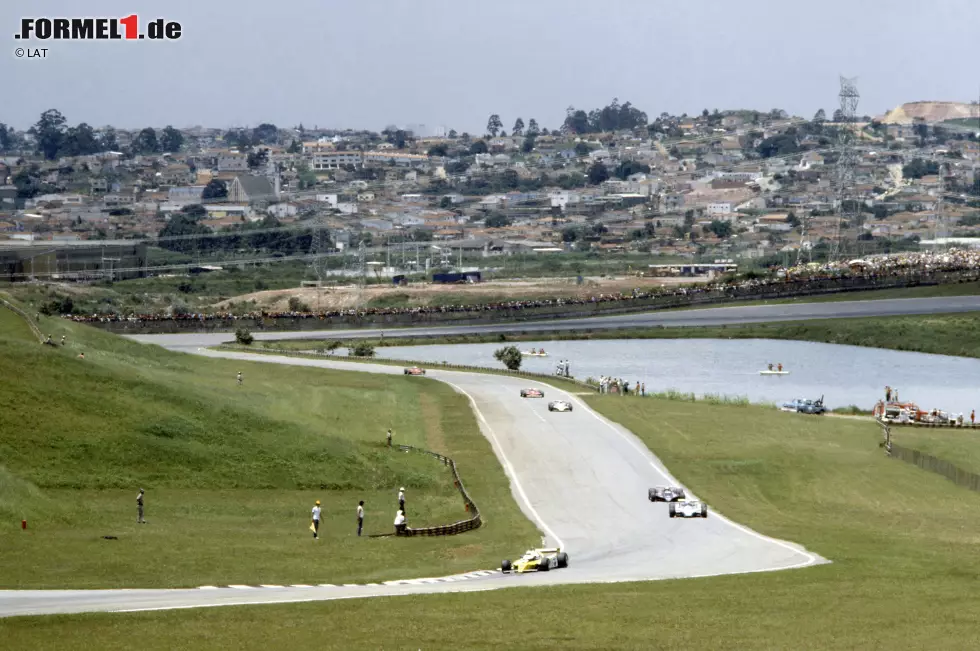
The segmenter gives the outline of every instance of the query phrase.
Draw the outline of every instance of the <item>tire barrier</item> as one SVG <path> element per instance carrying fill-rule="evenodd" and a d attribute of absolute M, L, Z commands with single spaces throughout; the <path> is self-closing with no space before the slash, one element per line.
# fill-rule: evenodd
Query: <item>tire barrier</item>
<path fill-rule="evenodd" d="M 402 531 L 398 531 L 393 535 L 400 536 L 441 536 L 454 535 L 474 530 L 482 526 L 482 518 L 478 508 L 468 494 L 459 476 L 454 460 L 441 454 L 407 445 L 398 445 L 402 451 L 411 451 L 432 456 L 451 468 L 454 484 L 462 496 L 465 508 L 472 516 L 468 518 L 451 524 L 420 528 L 411 528 L 407 527 Z"/>
<path fill-rule="evenodd" d="M 235 316 L 229 315 L 181 315 L 175 318 L 108 316 L 85 317 L 80 315 L 65 317 L 118 334 L 168 334 L 184 332 L 206 333 L 233 332 L 240 326 L 258 332 L 294 331 L 457 324 L 474 325 L 489 323 L 533 321 L 625 314 L 675 308 L 835 294 L 856 291 L 889 289 L 980 281 L 980 272 L 970 270 L 924 272 L 879 276 L 848 276 L 768 282 L 746 286 L 704 287 L 653 295 L 634 297 L 604 297 L 588 299 L 565 299 L 559 304 L 543 305 L 457 306 L 462 309 L 421 308 L 413 311 L 386 313 L 367 310 L 329 316 L 317 314 Z"/>
<path fill-rule="evenodd" d="M 35 321 L 32 319 L 21 309 L 4 299 L 0 298 L 0 303 L 18 315 L 26 321 L 33 334 L 36 336 L 39 342 L 43 343 L 45 339 Z"/>

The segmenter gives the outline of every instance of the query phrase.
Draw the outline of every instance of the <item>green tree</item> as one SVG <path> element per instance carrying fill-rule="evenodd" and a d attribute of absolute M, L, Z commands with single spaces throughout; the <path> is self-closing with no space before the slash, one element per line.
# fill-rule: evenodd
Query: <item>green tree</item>
<path fill-rule="evenodd" d="M 448 209 L 452 207 L 452 199 L 448 196 L 443 196 L 440 201 L 439 206 L 442 209 Z"/>
<path fill-rule="evenodd" d="M 650 166 L 633 160 L 622 160 L 617 166 L 614 171 L 614 175 L 622 180 L 626 180 L 630 176 L 634 174 L 645 173 L 650 173 Z"/>
<path fill-rule="evenodd" d="M 160 148 L 156 133 L 154 129 L 149 127 L 141 130 L 132 143 L 132 149 L 135 154 L 151 154 L 159 152 Z"/>
<path fill-rule="evenodd" d="M 247 164 L 251 171 L 252 170 L 260 169 L 266 165 L 268 161 L 269 150 L 265 148 L 258 149 L 260 150 L 250 152 L 247 156 Z"/>
<path fill-rule="evenodd" d="M 437 156 L 444 157 L 448 156 L 448 150 L 446 145 L 442 143 L 431 146 L 427 152 L 427 156 Z"/>
<path fill-rule="evenodd" d="M 537 120 L 533 118 L 531 118 L 528 123 L 527 128 L 527 136 L 534 136 L 539 135 L 540 129 Z"/>
<path fill-rule="evenodd" d="M 512 129 L 512 134 L 515 136 L 519 136 L 523 135 L 523 131 L 525 127 L 524 121 L 520 116 L 516 120 Z"/>
<path fill-rule="evenodd" d="M 723 239 L 729 237 L 733 231 L 733 227 L 731 222 L 719 220 L 713 220 L 707 228 L 718 237 Z"/>
<path fill-rule="evenodd" d="M 366 341 L 358 341 L 348 348 L 348 354 L 353 357 L 374 357 L 375 353 L 375 347 Z"/>
<path fill-rule="evenodd" d="M 208 248 L 197 236 L 211 234 L 211 229 L 200 223 L 200 219 L 206 212 L 202 205 L 187 206 L 179 212 L 172 215 L 170 219 L 159 233 L 161 247 L 173 251 L 189 253 Z"/>
<path fill-rule="evenodd" d="M 508 216 L 501 214 L 493 214 L 485 218 L 484 223 L 485 227 L 490 228 L 502 228 L 511 225 L 512 221 Z"/>
<path fill-rule="evenodd" d="M 499 115 L 497 114 L 492 114 L 488 120 L 486 131 L 491 137 L 496 137 L 499 132 L 503 128 L 503 124 Z"/>
<path fill-rule="evenodd" d="M 224 199 L 228 196 L 228 192 L 226 184 L 224 181 L 217 179 L 211 179 L 202 191 L 202 200 Z"/>
<path fill-rule="evenodd" d="M 590 146 L 585 142 L 581 141 L 575 144 L 574 150 L 576 155 L 580 157 L 589 155 L 588 154 L 592 151 Z"/>
<path fill-rule="evenodd" d="M 821 107 L 816 113 L 813 118 L 813 122 L 821 123 L 826 121 L 826 112 Z"/>
<path fill-rule="evenodd" d="M 278 144 L 278 128 L 273 124 L 267 123 L 263 123 L 253 129 L 252 134 L 252 138 L 254 142 L 266 144 Z"/>
<path fill-rule="evenodd" d="M 120 148 L 117 139 L 115 129 L 110 126 L 105 129 L 99 140 L 100 151 L 118 151 Z"/>
<path fill-rule="evenodd" d="M 235 334 L 236 342 L 247 347 L 253 343 L 254 339 L 248 328 L 240 327 L 236 329 Z"/>
<path fill-rule="evenodd" d="M 301 145 L 298 140 L 293 140 L 287 149 L 287 153 L 295 154 L 296 153 L 301 153 L 302 149 Z"/>
<path fill-rule="evenodd" d="M 81 123 L 75 127 L 68 128 L 64 135 L 61 146 L 59 149 L 59 155 L 66 156 L 80 156 L 92 154 L 100 151 L 100 145 L 96 137 L 93 129 L 86 123 Z"/>
<path fill-rule="evenodd" d="M 12 151 L 16 138 L 15 132 L 12 127 L 8 127 L 5 123 L 0 123 L 0 152 Z"/>
<path fill-rule="evenodd" d="M 28 131 L 36 140 L 38 153 L 42 154 L 47 160 L 55 160 L 61 148 L 66 130 L 66 119 L 58 110 L 50 109 L 41 114 L 39 121 Z"/>
<path fill-rule="evenodd" d="M 534 135 L 530 130 L 522 143 L 521 148 L 522 153 L 530 153 L 534 150 L 536 141 L 535 135 Z"/>
<path fill-rule="evenodd" d="M 494 351 L 494 358 L 504 364 L 507 369 L 513 371 L 519 370 L 522 362 L 522 357 L 521 352 L 516 346 L 508 346 Z"/>
<path fill-rule="evenodd" d="M 589 184 L 594 185 L 598 185 L 608 180 L 610 175 L 607 168 L 603 162 L 597 161 L 590 166 L 587 175 Z"/>
<path fill-rule="evenodd" d="M 183 134 L 178 130 L 169 125 L 163 129 L 160 140 L 160 147 L 162 151 L 172 153 L 178 152 L 182 147 L 184 140 Z"/>
<path fill-rule="evenodd" d="M 484 154 L 488 152 L 488 147 L 485 141 L 481 139 L 473 142 L 470 147 L 469 152 L 471 155 L 480 154 Z"/>
<path fill-rule="evenodd" d="M 454 129 L 450 129 L 448 133 L 448 138 L 451 139 L 456 139 L 458 138 L 458 134 L 456 130 Z"/>

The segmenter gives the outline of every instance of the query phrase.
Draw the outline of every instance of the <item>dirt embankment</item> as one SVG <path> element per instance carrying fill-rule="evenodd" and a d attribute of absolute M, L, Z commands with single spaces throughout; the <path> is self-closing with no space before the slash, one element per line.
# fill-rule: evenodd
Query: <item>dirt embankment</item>
<path fill-rule="evenodd" d="M 667 285 L 676 286 L 706 279 L 616 277 L 612 278 L 588 278 L 580 285 L 573 279 L 547 279 L 531 281 L 491 281 L 473 284 L 414 284 L 400 287 L 384 285 L 359 286 L 351 285 L 324 287 L 319 289 L 310 287 L 262 291 L 229 298 L 212 306 L 217 310 L 225 310 L 242 303 L 254 303 L 255 310 L 288 311 L 290 298 L 295 298 L 313 309 L 350 309 L 368 306 L 424 306 L 454 304 L 476 304 L 504 300 L 520 300 L 540 298 L 571 297 L 586 298 L 602 293 L 630 292 L 634 289 L 643 290 Z"/>

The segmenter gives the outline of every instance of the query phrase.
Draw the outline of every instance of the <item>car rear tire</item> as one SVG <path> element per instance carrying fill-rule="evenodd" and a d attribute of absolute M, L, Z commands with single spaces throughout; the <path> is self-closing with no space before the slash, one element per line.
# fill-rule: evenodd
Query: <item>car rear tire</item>
<path fill-rule="evenodd" d="M 674 518 L 675 516 L 675 507 L 674 503 L 670 503 L 669 506 L 669 517 Z"/>
<path fill-rule="evenodd" d="M 708 516 L 708 508 L 706 505 L 702 505 L 701 514 L 703 518 L 707 518 Z"/>
<path fill-rule="evenodd" d="M 509 560 L 504 559 L 501 563 L 501 571 L 504 572 L 510 572 L 512 568 L 512 565 L 510 560 Z"/>
<path fill-rule="evenodd" d="M 656 494 L 654 489 L 648 489 L 648 497 L 649 501 L 653 502 L 656 501 Z"/>
<path fill-rule="evenodd" d="M 562 552 L 557 555 L 558 568 L 566 568 L 568 565 L 568 557 L 567 553 Z"/>
<path fill-rule="evenodd" d="M 538 570 L 544 572 L 546 572 L 550 570 L 549 565 L 547 559 L 543 559 L 541 563 L 538 566 Z"/>

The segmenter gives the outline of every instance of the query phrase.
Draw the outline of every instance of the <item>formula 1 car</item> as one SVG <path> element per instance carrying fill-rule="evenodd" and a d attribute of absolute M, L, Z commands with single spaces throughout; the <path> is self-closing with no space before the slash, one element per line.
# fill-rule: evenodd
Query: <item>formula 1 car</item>
<path fill-rule="evenodd" d="M 533 388 L 528 388 L 520 390 L 520 394 L 522 398 L 543 398 L 545 394 L 541 390 Z"/>
<path fill-rule="evenodd" d="M 425 370 L 418 367 L 413 367 L 404 369 L 404 375 L 411 375 L 415 376 L 419 375 L 423 376 L 426 374 Z"/>
<path fill-rule="evenodd" d="M 566 401 L 556 400 L 558 401 L 553 401 L 548 404 L 549 411 L 570 412 L 573 410 L 572 404 Z"/>
<path fill-rule="evenodd" d="M 559 548 L 528 549 L 521 558 L 514 561 L 503 560 L 501 564 L 501 572 L 523 573 L 537 571 L 548 571 L 552 569 L 568 567 L 568 555 Z"/>
<path fill-rule="evenodd" d="M 648 489 L 648 497 L 649 501 L 654 502 L 660 501 L 667 502 L 677 502 L 686 499 L 686 493 L 683 488 L 675 487 L 665 487 L 662 486 Z"/>
<path fill-rule="evenodd" d="M 686 500 L 669 504 L 669 518 L 680 517 L 687 518 L 696 517 L 707 518 L 708 510 L 707 505 L 702 502 L 694 500 Z"/>

